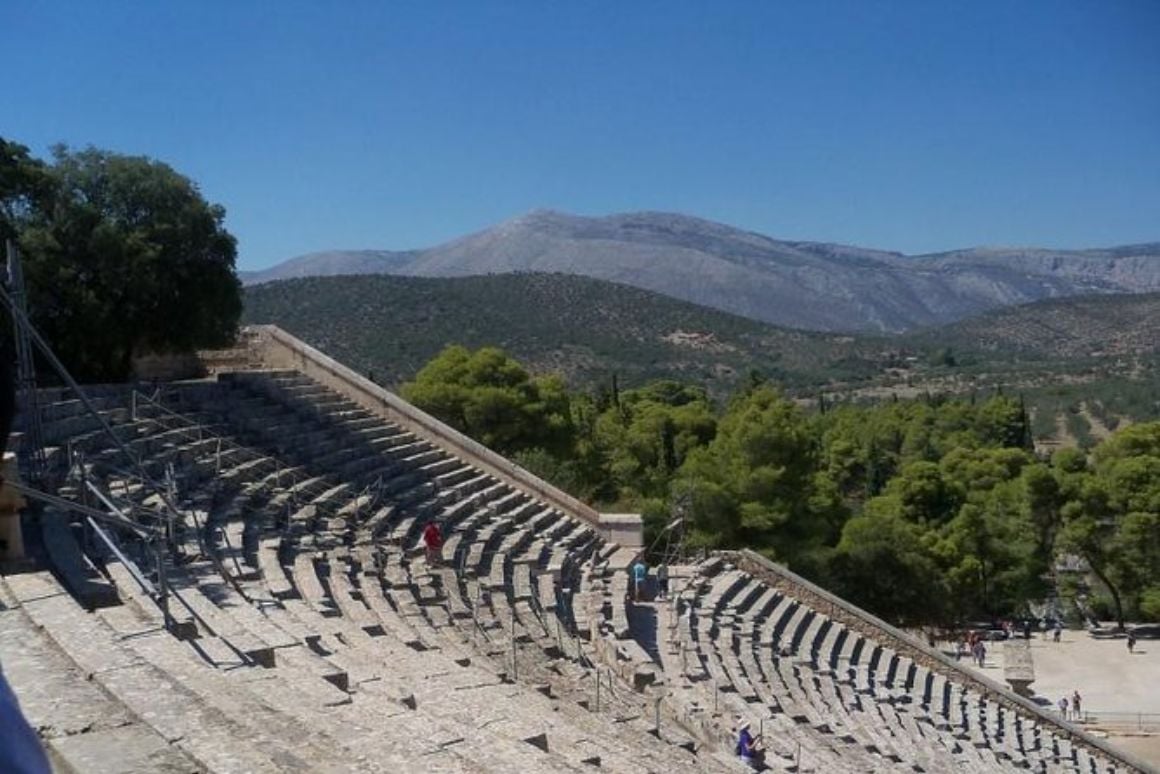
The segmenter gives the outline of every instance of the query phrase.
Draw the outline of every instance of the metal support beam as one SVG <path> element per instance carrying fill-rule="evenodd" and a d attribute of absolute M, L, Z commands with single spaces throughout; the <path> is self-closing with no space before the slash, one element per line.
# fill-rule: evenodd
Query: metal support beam
<path fill-rule="evenodd" d="M 17 358 L 17 386 L 26 417 L 26 433 L 25 448 L 30 451 L 26 458 L 28 464 L 27 477 L 38 484 L 43 483 L 47 468 L 47 458 L 45 453 L 42 420 L 39 404 L 35 365 L 32 348 L 26 326 L 20 324 L 20 319 L 26 319 L 26 300 L 22 268 L 18 247 L 10 240 L 6 242 L 7 262 L 7 285 L 11 295 L 9 302 L 12 308 L 14 340 Z"/>
<path fill-rule="evenodd" d="M 156 534 L 156 530 L 134 522 L 118 514 L 113 514 L 83 505 L 70 500 L 53 495 L 17 481 L 5 481 L 5 485 L 14 489 L 26 497 L 46 503 L 62 509 L 66 509 L 133 532 L 139 537 L 150 538 Z"/>
<path fill-rule="evenodd" d="M 87 412 L 97 419 L 103 429 L 118 449 L 137 469 L 140 476 L 160 496 L 166 507 L 175 513 L 179 511 L 163 489 L 148 473 L 141 465 L 137 457 L 114 431 L 112 427 L 71 375 L 29 319 L 26 311 L 0 283 L 0 300 L 12 315 L 14 326 L 30 339 L 71 391 L 81 402 Z"/>

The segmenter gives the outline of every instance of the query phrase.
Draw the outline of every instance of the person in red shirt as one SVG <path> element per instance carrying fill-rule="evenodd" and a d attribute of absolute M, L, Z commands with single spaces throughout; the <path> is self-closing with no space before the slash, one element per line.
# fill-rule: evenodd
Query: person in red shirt
<path fill-rule="evenodd" d="M 437 521 L 432 521 L 427 524 L 422 534 L 422 538 L 426 549 L 426 557 L 429 565 L 435 565 L 439 563 L 443 541 L 441 529 Z"/>

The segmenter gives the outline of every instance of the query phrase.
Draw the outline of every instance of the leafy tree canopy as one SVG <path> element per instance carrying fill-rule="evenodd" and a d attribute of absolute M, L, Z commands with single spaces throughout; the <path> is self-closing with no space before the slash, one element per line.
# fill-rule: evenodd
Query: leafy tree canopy
<path fill-rule="evenodd" d="M 223 345 L 232 340 L 241 311 L 240 286 L 235 274 L 236 242 L 223 226 L 224 208 L 206 202 L 194 183 L 165 164 L 145 157 L 127 156 L 91 148 L 79 151 L 56 146 L 51 165 L 32 159 L 24 147 L 0 139 L 0 217 L 5 228 L 18 236 L 23 253 L 30 312 L 35 323 L 74 374 L 84 380 L 117 380 L 127 377 L 134 355 L 150 351 L 168 352 Z"/>
<path fill-rule="evenodd" d="M 1117 617 L 1160 614 L 1160 424 L 1128 426 L 1088 454 L 1066 449 L 1045 460 L 1027 448 L 1028 420 L 1021 401 L 1000 395 L 986 400 L 959 400 L 936 397 L 871 404 L 837 403 L 811 414 L 758 375 L 744 382 L 722 410 L 701 389 L 670 380 L 621 391 L 615 378 L 591 394 L 568 394 L 557 379 L 536 379 L 500 350 L 447 348 L 404 391 L 415 402 L 478 439 L 514 456 L 519 463 L 602 508 L 642 512 L 648 544 L 679 510 L 692 547 L 753 548 L 889 619 L 903 624 L 944 624 L 1024 614 L 1031 602 L 1046 599 L 1058 559 L 1080 557 L 1089 569 L 1093 595 L 1111 595 Z"/>
<path fill-rule="evenodd" d="M 559 452 L 570 449 L 573 431 L 568 394 L 562 380 L 557 376 L 532 377 L 514 360 L 498 348 L 485 347 L 473 352 L 461 346 L 449 346 L 418 373 L 414 381 L 403 385 L 402 394 L 408 400 L 497 451 L 508 453 L 537 448 Z"/>

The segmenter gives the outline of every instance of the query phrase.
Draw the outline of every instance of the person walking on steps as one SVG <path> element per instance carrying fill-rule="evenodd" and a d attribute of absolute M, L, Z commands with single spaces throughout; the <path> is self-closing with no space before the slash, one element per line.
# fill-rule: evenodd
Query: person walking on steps
<path fill-rule="evenodd" d="M 426 551 L 426 558 L 429 566 L 436 566 L 440 561 L 443 542 L 443 537 L 441 529 L 437 521 L 430 521 L 424 529 L 422 537 Z"/>
<path fill-rule="evenodd" d="M 657 589 L 657 598 L 661 600 L 667 599 L 669 582 L 668 569 L 667 564 L 660 564 L 657 569 L 656 573 Z"/>

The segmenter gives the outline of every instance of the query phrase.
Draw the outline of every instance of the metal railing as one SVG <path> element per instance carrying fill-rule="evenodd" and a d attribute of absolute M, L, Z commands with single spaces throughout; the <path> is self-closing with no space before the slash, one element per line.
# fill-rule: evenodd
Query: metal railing
<path fill-rule="evenodd" d="M 1160 731 L 1160 712 L 1104 711 L 1083 710 L 1079 713 L 1082 723 L 1103 728 L 1111 728 L 1142 731 Z"/>

